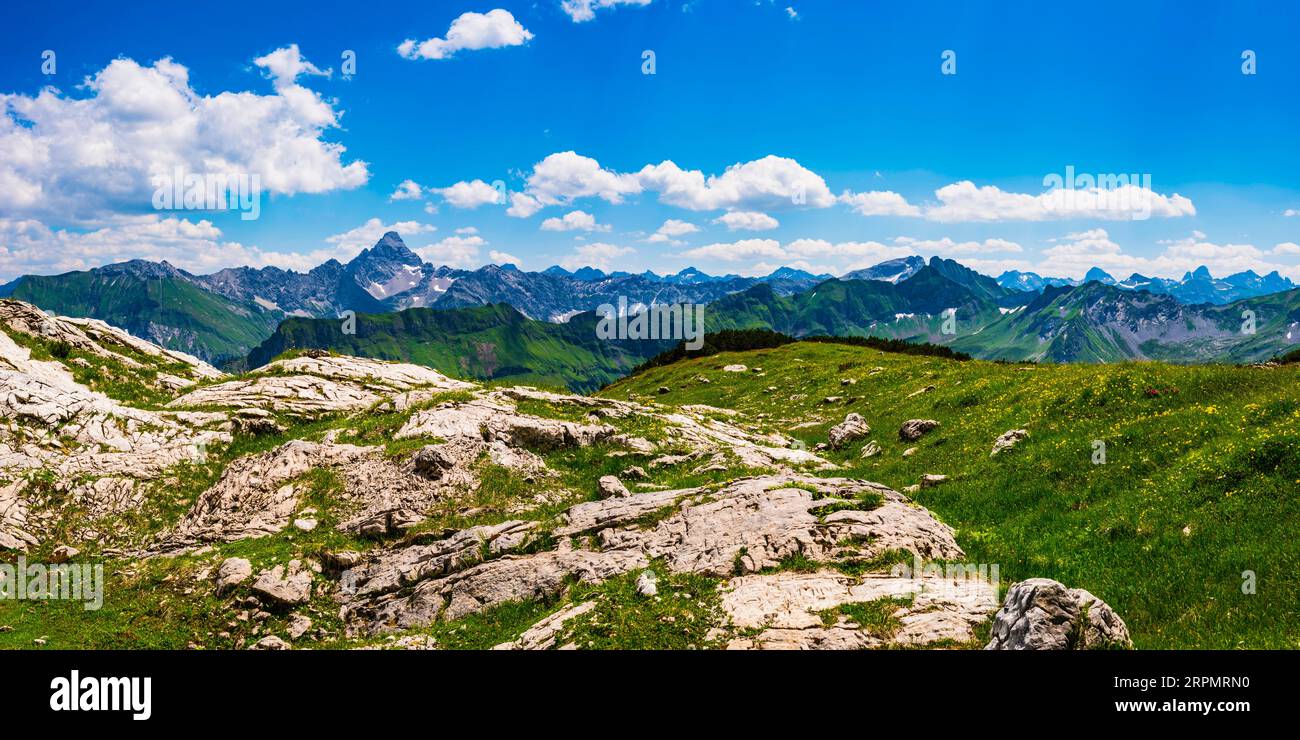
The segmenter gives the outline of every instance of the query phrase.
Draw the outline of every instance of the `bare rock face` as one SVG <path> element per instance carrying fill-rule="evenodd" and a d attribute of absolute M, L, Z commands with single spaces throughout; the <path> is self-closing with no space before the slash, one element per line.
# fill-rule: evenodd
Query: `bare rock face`
<path fill-rule="evenodd" d="M 449 378 L 433 369 L 419 365 L 348 356 L 305 356 L 273 361 L 258 372 L 313 375 L 336 380 L 356 381 L 367 385 L 380 384 L 396 389 L 407 390 L 417 387 L 427 387 L 438 391 L 471 390 L 477 388 L 474 384 Z"/>
<path fill-rule="evenodd" d="M 466 438 L 486 441 L 501 440 L 509 446 L 541 450 L 550 450 L 589 445 L 611 438 L 616 432 L 614 427 L 606 425 L 587 425 L 520 414 L 513 407 L 484 400 L 475 400 L 462 403 L 446 403 L 431 409 L 417 411 L 395 435 L 397 439 L 425 436 L 450 440 L 454 438 Z"/>
<path fill-rule="evenodd" d="M 939 422 L 935 420 L 923 419 L 912 419 L 903 423 L 899 431 L 899 438 L 903 441 L 915 441 L 925 434 L 940 426 Z"/>
<path fill-rule="evenodd" d="M 1036 578 L 1014 584 L 1008 591 L 1004 602 L 995 617 L 987 650 L 1047 650 L 1100 649 L 1117 647 L 1130 648 L 1132 644 L 1127 628 L 1122 619 L 1107 604 L 1083 589 L 1070 589 L 1055 580 Z"/>
<path fill-rule="evenodd" d="M 843 422 L 831 428 L 828 434 L 828 441 L 831 449 L 838 449 L 851 442 L 864 437 L 870 434 L 871 429 L 862 416 L 856 413 L 849 413 Z"/>
<path fill-rule="evenodd" d="M 516 640 L 495 646 L 495 650 L 547 650 L 553 647 L 557 638 L 567 623 L 573 619 L 587 613 L 596 606 L 596 602 L 588 601 L 565 609 L 547 617 L 528 629 Z"/>
<path fill-rule="evenodd" d="M 285 376 L 267 376 L 229 381 L 192 390 L 167 404 L 168 408 L 181 408 L 197 406 L 254 407 L 279 410 L 302 415 L 363 410 L 378 403 L 384 396 L 356 383 L 338 381 L 310 375 L 289 375 Z"/>
<path fill-rule="evenodd" d="M 298 489 L 290 482 L 315 468 L 358 462 L 374 452 L 370 449 L 348 445 L 322 444 L 295 440 L 272 451 L 237 459 L 230 463 L 216 484 L 199 496 L 191 508 L 173 529 L 159 537 L 150 550 L 160 552 L 174 551 L 205 542 L 225 542 L 263 536 L 281 531 L 288 526 L 298 503 Z"/>
<path fill-rule="evenodd" d="M 953 583 L 941 577 L 907 578 L 874 573 L 858 578 L 831 571 L 813 573 L 782 573 L 746 576 L 732 580 L 725 589 L 722 605 L 733 626 L 754 634 L 731 640 L 728 649 L 863 649 L 890 646 L 918 647 L 941 641 L 970 642 L 975 636 L 975 628 L 986 621 L 997 605 L 996 586 L 980 579 Z M 886 609 L 891 613 L 891 625 L 865 630 L 844 613 L 834 617 L 836 607 L 879 601 L 889 599 Z"/>
<path fill-rule="evenodd" d="M 405 629 L 458 618 L 510 600 L 547 598 L 559 592 L 568 578 L 595 583 L 645 566 L 660 557 L 671 572 L 724 576 L 778 566 L 783 559 L 797 555 L 827 562 L 870 559 L 890 549 L 908 550 L 926 558 L 958 559 L 963 556 L 949 528 L 890 488 L 860 481 L 781 475 L 736 480 L 719 490 L 693 489 L 647 492 L 577 504 L 566 511 L 554 535 L 561 539 L 558 549 L 526 555 L 508 554 L 493 558 L 500 532 L 475 527 L 434 544 L 396 549 L 344 574 L 343 614 L 356 634 Z M 592 534 L 591 545 L 574 546 L 571 538 Z M 507 523 L 505 532 L 518 532 L 519 523 Z M 655 524 L 646 524 L 647 517 L 662 516 Z M 491 558 L 478 564 L 474 556 Z"/>
<path fill-rule="evenodd" d="M 1021 441 L 1029 437 L 1029 432 L 1024 429 L 1015 429 L 1005 432 L 996 439 L 992 450 L 990 456 L 996 456 L 1000 453 L 1012 448 Z"/>

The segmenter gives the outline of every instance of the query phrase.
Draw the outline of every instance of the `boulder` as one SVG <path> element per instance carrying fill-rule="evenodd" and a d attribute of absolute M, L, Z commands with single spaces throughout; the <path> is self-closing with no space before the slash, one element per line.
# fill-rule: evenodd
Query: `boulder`
<path fill-rule="evenodd" d="M 1004 451 L 1011 449 L 1018 443 L 1029 436 L 1029 432 L 1024 429 L 1012 429 L 1002 434 L 996 439 L 990 457 L 995 456 Z"/>
<path fill-rule="evenodd" d="M 828 443 L 832 449 L 838 449 L 853 441 L 864 437 L 870 433 L 871 429 L 859 413 L 849 413 L 843 422 L 831 428 L 828 434 Z"/>
<path fill-rule="evenodd" d="M 899 431 L 899 438 L 903 441 L 914 441 L 930 431 L 940 426 L 939 422 L 935 420 L 925 419 L 911 419 L 903 423 Z"/>
<path fill-rule="evenodd" d="M 995 616 L 987 649 L 994 650 L 1066 650 L 1118 648 L 1132 648 L 1132 643 L 1125 623 L 1109 605 L 1083 589 L 1071 589 L 1052 579 L 1036 578 L 1014 584 L 1008 591 L 1004 603 Z"/>
<path fill-rule="evenodd" d="M 251 587 L 253 591 L 280 604 L 293 606 L 305 603 L 311 595 L 311 572 L 303 568 L 299 560 L 291 560 L 288 566 L 278 565 L 259 574 Z"/>
<path fill-rule="evenodd" d="M 625 497 L 631 494 L 626 487 L 616 476 L 611 475 L 601 476 L 598 482 L 598 489 L 602 498 L 619 497 Z"/>
<path fill-rule="evenodd" d="M 861 458 L 870 458 L 879 455 L 882 451 L 880 445 L 874 440 L 867 443 L 863 448 L 861 452 Z"/>
<path fill-rule="evenodd" d="M 921 488 L 928 488 L 937 486 L 947 481 L 949 476 L 941 474 L 923 474 L 919 483 Z"/>
<path fill-rule="evenodd" d="M 222 593 L 242 583 L 252 575 L 252 568 L 250 563 L 247 559 L 231 557 L 224 561 L 217 570 L 216 587 L 218 594 Z"/>

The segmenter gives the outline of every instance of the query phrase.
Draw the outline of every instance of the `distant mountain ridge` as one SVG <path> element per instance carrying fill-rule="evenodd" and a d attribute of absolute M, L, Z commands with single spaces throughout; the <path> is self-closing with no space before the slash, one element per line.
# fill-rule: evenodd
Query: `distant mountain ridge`
<path fill-rule="evenodd" d="M 303 274 L 274 267 L 225 269 L 208 275 L 194 275 L 165 262 L 133 260 L 56 276 L 23 276 L 0 288 L 0 296 L 11 296 L 62 314 L 102 319 L 149 340 L 217 362 L 243 358 L 289 317 L 337 320 L 346 311 L 377 315 L 417 308 L 453 310 L 505 304 L 529 319 L 558 324 L 624 298 L 630 306 L 685 303 L 710 305 L 708 329 L 768 327 L 796 337 L 812 334 L 873 335 L 948 344 L 981 357 L 1075 361 L 1156 358 L 1184 361 L 1267 357 L 1269 351 L 1288 345 L 1291 339 L 1247 342 L 1223 333 L 1234 322 L 1216 307 L 1234 307 L 1249 299 L 1260 299 L 1261 319 L 1273 331 L 1277 297 L 1294 290 L 1294 283 L 1275 272 L 1262 276 L 1248 270 L 1217 280 L 1203 266 L 1176 280 L 1133 275 L 1122 282 L 1096 267 L 1081 282 L 1010 270 L 993 279 L 950 259 L 907 256 L 835 277 L 790 267 L 779 267 L 763 277 L 712 276 L 691 266 L 672 275 L 555 267 L 528 273 L 512 265 L 488 265 L 472 270 L 430 265 L 408 248 L 397 233 L 389 232 L 345 264 L 332 259 Z M 1067 294 L 1087 309 L 1065 307 L 1072 320 L 1037 314 L 1042 300 L 1056 301 Z M 1187 331 L 1149 323 L 1181 321 Z M 954 318 L 945 326 L 943 313 L 956 308 Z M 1111 289 L 1101 295 L 1094 285 Z"/>

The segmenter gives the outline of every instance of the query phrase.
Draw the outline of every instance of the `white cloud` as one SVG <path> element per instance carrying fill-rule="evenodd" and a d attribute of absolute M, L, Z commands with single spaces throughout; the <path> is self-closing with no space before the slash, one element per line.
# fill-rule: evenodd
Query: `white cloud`
<path fill-rule="evenodd" d="M 635 175 L 621 174 L 602 168 L 595 159 L 583 156 L 571 151 L 552 153 L 535 165 L 526 185 L 526 197 L 531 198 L 533 203 L 544 205 L 568 204 L 577 198 L 596 197 L 613 204 L 621 204 L 625 196 L 638 194 L 643 190 Z"/>
<path fill-rule="evenodd" d="M 226 267 L 247 266 L 257 267 L 268 266 L 305 271 L 331 258 L 347 261 L 360 249 L 339 246 L 307 252 L 276 252 L 223 240 L 221 231 L 208 220 L 193 222 L 186 219 L 148 214 L 124 219 L 113 225 L 90 230 L 54 229 L 37 220 L 0 218 L 0 278 L 7 280 L 22 274 L 54 274 L 76 270 L 85 270 L 130 259 L 166 261 L 177 267 L 199 274 L 206 274 Z"/>
<path fill-rule="evenodd" d="M 413 249 L 422 259 L 436 265 L 445 265 L 453 267 L 467 268 L 478 267 L 481 263 L 479 256 L 479 248 L 488 243 L 480 236 L 448 236 L 437 242 L 422 248 Z"/>
<path fill-rule="evenodd" d="M 793 7 L 787 6 L 785 9 L 786 14 L 790 20 L 798 20 L 799 16 L 797 12 Z"/>
<path fill-rule="evenodd" d="M 895 243 L 909 248 L 917 252 L 929 252 L 950 255 L 960 255 L 1005 252 L 1022 252 L 1023 248 L 1017 243 L 997 238 L 991 238 L 980 241 L 973 241 L 957 242 L 948 237 L 944 237 L 940 239 L 921 240 L 908 237 L 897 237 Z"/>
<path fill-rule="evenodd" d="M 411 179 L 406 179 L 399 184 L 396 189 L 389 197 L 389 201 L 408 200 L 412 200 L 419 199 L 422 195 L 422 187 Z"/>
<path fill-rule="evenodd" d="M 1151 216 L 1174 217 L 1195 215 L 1196 211 L 1190 200 L 1178 194 L 1166 196 L 1141 186 L 1125 185 L 1116 188 L 1056 189 L 1037 195 L 1007 192 L 995 186 L 978 187 L 971 181 L 961 181 L 934 191 L 941 204 L 927 207 L 924 214 L 927 219 L 942 222 L 995 221 L 1038 221 L 1077 218 L 1093 218 L 1107 220 L 1133 220 Z"/>
<path fill-rule="evenodd" d="M 273 95 L 233 91 L 204 96 L 191 87 L 188 68 L 167 58 L 145 67 L 128 58 L 117 58 L 83 82 L 87 97 L 73 98 L 50 86 L 35 95 L 0 94 L 0 209 L 12 216 L 50 216 L 60 221 L 89 223 L 121 212 L 140 213 L 152 211 L 153 175 L 172 175 L 177 167 L 187 174 L 258 175 L 262 191 L 289 195 L 359 188 L 370 176 L 365 161 L 344 162 L 345 147 L 322 138 L 326 131 L 337 127 L 341 113 L 317 93 L 295 83 L 301 74 L 323 74 L 290 46 L 254 60 L 273 80 Z"/>
<path fill-rule="evenodd" d="M 415 235 L 431 233 L 437 230 L 434 226 L 414 221 L 405 221 L 386 224 L 376 217 L 372 217 L 360 226 L 345 232 L 327 237 L 324 241 L 336 245 L 346 251 L 351 249 L 354 253 L 374 245 L 387 232 L 394 231 L 400 234 L 404 241 Z"/>
<path fill-rule="evenodd" d="M 454 207 L 464 209 L 474 209 L 483 205 L 499 203 L 501 195 L 495 187 L 481 180 L 477 179 L 472 181 L 461 181 L 444 188 L 428 188 L 429 192 L 438 194 L 448 203 Z"/>
<path fill-rule="evenodd" d="M 803 206 L 823 208 L 836 202 L 823 179 L 791 159 L 769 155 L 757 160 L 731 165 L 720 175 L 707 175 L 697 170 L 683 170 L 673 162 L 666 160 L 656 165 L 647 165 L 636 173 L 622 173 L 602 167 L 597 160 L 569 151 L 551 154 L 535 165 L 526 182 L 524 193 L 512 196 L 511 215 L 526 217 L 546 206 L 570 204 L 578 198 L 596 197 L 612 204 L 622 204 L 626 198 L 647 191 L 658 192 L 660 202 L 692 210 L 783 208 Z"/>
<path fill-rule="evenodd" d="M 908 203 L 902 195 L 891 191 L 876 191 L 855 193 L 846 191 L 839 198 L 840 202 L 848 204 L 854 212 L 864 216 L 920 216 L 921 212 L 919 208 Z"/>
<path fill-rule="evenodd" d="M 408 59 L 426 59 L 437 60 L 451 58 L 457 51 L 488 49 L 522 45 L 535 36 L 516 21 L 511 13 L 503 9 L 495 9 L 486 13 L 466 12 L 452 21 L 445 38 L 430 38 L 421 43 L 409 38 L 398 46 L 398 53 Z"/>
<path fill-rule="evenodd" d="M 545 231 L 573 231 L 578 230 L 590 232 L 594 231 L 605 232 L 610 231 L 610 225 L 598 224 L 594 216 L 581 210 L 575 210 L 566 214 L 561 218 L 552 217 L 544 220 L 539 228 Z"/>
<path fill-rule="evenodd" d="M 730 262 L 760 258 L 783 259 L 787 254 L 778 241 L 773 239 L 747 239 L 726 243 L 715 243 L 684 251 L 681 256 L 692 259 L 709 259 Z"/>
<path fill-rule="evenodd" d="M 685 243 L 677 240 L 678 237 L 699 231 L 699 227 L 692 223 L 676 219 L 668 219 L 650 236 L 645 241 L 653 243 L 668 243 L 679 245 Z"/>
<path fill-rule="evenodd" d="M 477 234 L 480 232 L 476 227 L 470 226 L 468 227 L 463 227 L 455 229 L 455 233 L 459 235 L 472 235 Z"/>
<path fill-rule="evenodd" d="M 729 231 L 745 230 L 750 231 L 762 231 L 774 229 L 779 226 L 779 221 L 768 214 L 756 211 L 730 211 L 715 219 L 711 223 L 725 225 Z"/>
<path fill-rule="evenodd" d="M 1278 243 L 1269 253 L 1276 255 L 1300 255 L 1300 245 L 1290 242 Z"/>
<path fill-rule="evenodd" d="M 1283 215 L 1286 217 L 1295 217 L 1300 216 L 1300 209 L 1286 209 Z"/>
<path fill-rule="evenodd" d="M 562 0 L 561 7 L 566 14 L 576 23 L 585 22 L 594 19 L 596 10 L 610 8 L 619 5 L 627 5 L 644 6 L 650 4 L 651 0 Z"/>
<path fill-rule="evenodd" d="M 597 242 L 580 246 L 570 255 L 564 258 L 560 263 L 563 268 L 570 270 L 575 270 L 585 266 L 590 266 L 605 271 L 610 271 L 619 259 L 635 252 L 632 248 Z"/>
<path fill-rule="evenodd" d="M 520 218 L 526 218 L 531 216 L 544 207 L 537 199 L 522 193 L 514 192 L 509 195 L 511 204 L 507 211 L 508 216 Z"/>
<path fill-rule="evenodd" d="M 518 257 L 505 252 L 494 250 L 489 251 L 489 257 L 492 262 L 499 265 L 512 264 L 519 266 L 521 262 Z"/>
<path fill-rule="evenodd" d="M 255 65 L 264 69 L 277 89 L 287 88 L 296 84 L 298 76 L 307 75 L 330 77 L 333 70 L 321 70 L 302 56 L 297 43 L 281 48 L 254 60 Z"/>
<path fill-rule="evenodd" d="M 658 191 L 660 202 L 692 210 L 739 209 L 769 209 L 802 206 L 824 208 L 834 203 L 835 199 L 821 177 L 802 166 L 793 159 L 769 155 L 756 160 L 731 165 L 720 175 L 707 177 L 698 170 L 683 170 L 671 161 L 645 167 L 635 176 L 644 189 Z"/>

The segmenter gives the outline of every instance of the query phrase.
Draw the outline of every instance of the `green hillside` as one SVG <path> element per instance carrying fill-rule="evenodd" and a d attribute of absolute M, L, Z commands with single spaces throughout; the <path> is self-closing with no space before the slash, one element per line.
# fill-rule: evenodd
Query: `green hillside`
<path fill-rule="evenodd" d="M 646 359 L 668 349 L 674 342 L 646 341 L 608 341 L 597 338 L 594 313 L 581 314 L 562 324 L 530 320 L 506 304 L 456 309 L 417 308 L 389 314 L 357 314 L 354 334 L 344 334 L 342 320 L 293 318 L 285 320 L 274 334 L 249 354 L 248 368 L 260 367 L 286 351 L 312 348 L 359 356 L 423 364 L 466 379 L 508 381 L 513 384 L 529 384 L 589 391 L 615 380 Z"/>
<path fill-rule="evenodd" d="M 857 411 L 870 425 L 883 454 L 861 460 L 865 439 L 826 454 L 845 469 L 826 473 L 868 479 L 901 489 L 928 473 L 946 474 L 950 481 L 912 494 L 954 528 L 971 563 L 999 564 L 1003 587 L 1026 577 L 1049 577 L 1096 593 L 1123 615 L 1139 648 L 1300 648 L 1300 552 L 1294 537 L 1300 512 L 1300 367 L 1254 368 L 1129 363 L 1109 365 L 1015 365 L 903 355 L 840 345 L 802 342 L 769 349 L 725 353 L 650 369 L 602 390 L 602 396 L 740 409 L 757 429 L 786 432 L 812 446 L 827 439 L 827 429 Z M 898 427 L 910 418 L 935 418 L 942 426 L 914 443 L 899 442 Z M 1011 451 L 989 456 L 998 435 L 1021 427 L 1032 435 Z M 1094 439 L 1105 443 L 1105 464 L 1093 464 Z M 722 372 L 732 362 L 748 365 L 748 373 Z M 1254 575 L 1255 593 L 1242 593 L 1249 571 Z M 909 445 L 919 448 L 911 457 L 901 455 Z"/>
<path fill-rule="evenodd" d="M 26 276 L 14 286 L 10 297 L 31 303 L 45 310 L 66 316 L 96 318 L 169 348 L 187 352 L 212 362 L 241 357 L 272 333 L 283 314 L 228 299 L 199 287 L 185 279 L 172 277 L 144 280 L 128 274 L 102 274 L 94 272 L 75 272 L 54 276 Z"/>

